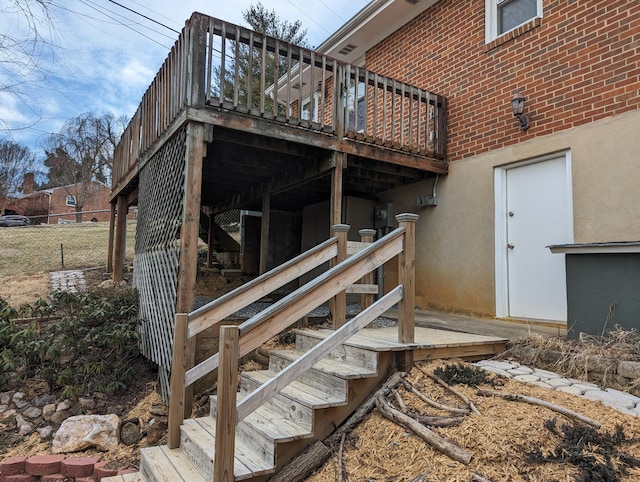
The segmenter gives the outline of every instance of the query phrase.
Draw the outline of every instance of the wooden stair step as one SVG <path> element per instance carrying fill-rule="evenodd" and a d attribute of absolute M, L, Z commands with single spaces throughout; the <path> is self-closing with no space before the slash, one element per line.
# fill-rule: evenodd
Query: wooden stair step
<path fill-rule="evenodd" d="M 140 473 L 144 480 L 156 482 L 177 482 L 181 481 L 200 482 L 211 481 L 213 474 L 211 470 L 211 477 L 204 477 L 196 468 L 185 453 L 181 448 L 173 449 L 169 449 L 165 446 L 159 446 L 155 447 L 141 448 Z"/>
<path fill-rule="evenodd" d="M 377 370 L 361 367 L 344 360 L 335 360 L 327 357 L 320 360 L 314 365 L 313 369 L 320 371 L 327 374 L 337 376 L 344 379 L 354 379 L 372 377 L 377 375 Z M 278 358 L 292 362 L 302 356 L 306 352 L 296 349 L 288 350 L 275 350 L 271 352 L 271 358 Z"/>
<path fill-rule="evenodd" d="M 293 421 L 285 419 L 281 414 L 268 407 L 263 405 L 250 414 L 242 421 L 237 426 L 237 430 L 242 430 L 246 424 L 250 427 L 244 430 L 249 431 L 249 435 L 254 435 L 252 430 L 258 433 L 267 439 L 273 442 L 288 442 L 312 437 L 313 433 L 308 428 Z M 215 420 L 215 412 L 217 397 L 211 394 L 210 403 L 211 418 Z"/>
<path fill-rule="evenodd" d="M 213 458 L 215 451 L 215 435 L 211 433 L 199 423 L 199 419 L 185 419 L 181 427 L 180 448 L 184 452 L 198 472 L 202 478 L 209 473 L 205 480 L 211 481 L 213 473 Z M 237 456 L 234 463 L 234 474 L 235 480 L 245 480 L 253 477 L 253 473 Z"/>
<path fill-rule="evenodd" d="M 339 397 L 318 389 L 299 381 L 294 381 L 283 389 L 280 393 L 287 397 L 311 408 L 318 409 L 347 405 L 346 397 Z M 257 371 L 242 372 L 242 378 L 249 379 L 256 383 L 263 384 L 275 376 L 276 372 L 269 370 L 261 370 Z"/>
<path fill-rule="evenodd" d="M 274 472 L 275 468 L 274 464 L 265 460 L 249 446 L 239 439 L 235 439 L 235 457 L 245 466 L 252 471 L 253 476 L 265 475 Z M 215 437 L 215 421 L 210 417 L 203 417 L 196 420 L 212 437 Z"/>
<path fill-rule="evenodd" d="M 412 343 L 408 344 L 390 340 L 385 329 L 364 329 L 343 342 L 343 345 L 375 352 L 400 351 L 419 347 L 418 343 Z M 324 339 L 333 333 L 333 330 L 323 329 L 317 330 L 298 330 L 303 332 L 303 336 L 312 336 L 320 339 Z M 398 330 L 394 326 L 393 330 Z"/>
<path fill-rule="evenodd" d="M 269 398 L 263 405 L 281 416 L 283 419 L 292 421 L 304 428 L 307 432 L 312 432 L 312 427 L 314 415 L 313 408 L 290 398 L 280 393 L 276 393 L 273 397 Z M 239 400 L 249 395 L 262 384 L 247 377 L 241 376 L 240 381 L 240 390 L 238 393 Z"/>
<path fill-rule="evenodd" d="M 345 361 L 372 371 L 376 371 L 378 366 L 379 353 L 377 351 L 351 345 L 347 344 L 342 344 L 334 350 L 327 358 L 332 358 L 339 361 Z M 309 350 L 335 332 L 331 330 L 323 330 L 300 329 L 296 331 L 296 349 L 303 351 Z"/>

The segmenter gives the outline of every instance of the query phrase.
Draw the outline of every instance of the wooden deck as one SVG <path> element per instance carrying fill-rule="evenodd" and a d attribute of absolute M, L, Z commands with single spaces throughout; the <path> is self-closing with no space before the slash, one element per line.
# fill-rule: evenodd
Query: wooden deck
<path fill-rule="evenodd" d="M 413 350 L 415 361 L 445 358 L 479 358 L 491 356 L 500 353 L 505 350 L 506 338 L 420 327 L 415 328 L 415 343 L 397 343 L 397 326 L 382 328 L 368 328 L 362 330 L 348 339 L 344 344 L 377 352 Z M 332 330 L 304 330 L 306 334 L 320 338 L 325 338 L 330 335 Z"/>

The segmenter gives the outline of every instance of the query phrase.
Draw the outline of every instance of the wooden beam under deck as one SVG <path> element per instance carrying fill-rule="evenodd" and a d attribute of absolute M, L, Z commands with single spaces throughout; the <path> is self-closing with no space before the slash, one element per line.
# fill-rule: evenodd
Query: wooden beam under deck
<path fill-rule="evenodd" d="M 433 173 L 444 174 L 448 173 L 448 164 L 443 161 L 399 151 L 350 139 L 341 139 L 334 135 L 310 129 L 273 122 L 268 120 L 239 113 L 219 110 L 210 107 L 203 109 L 187 108 L 186 115 L 188 119 L 210 124 L 219 126 L 242 131 L 252 134 L 265 136 L 339 152 L 389 163 L 419 169 Z"/>

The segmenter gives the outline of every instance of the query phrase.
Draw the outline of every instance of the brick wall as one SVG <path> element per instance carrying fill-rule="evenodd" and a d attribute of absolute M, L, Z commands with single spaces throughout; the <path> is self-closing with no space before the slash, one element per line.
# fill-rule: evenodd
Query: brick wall
<path fill-rule="evenodd" d="M 484 0 L 442 0 L 366 53 L 367 68 L 443 95 L 449 100 L 448 155 L 450 160 L 460 159 L 535 137 L 580 125 L 637 108 L 640 103 L 640 1 L 630 0 L 544 1 L 543 18 L 534 20 L 489 44 L 485 44 Z M 532 127 L 526 132 L 520 131 L 511 111 L 510 100 L 518 87 L 527 98 L 525 111 L 532 115 Z"/>
<path fill-rule="evenodd" d="M 109 198 L 111 192 L 109 188 L 104 185 L 97 183 L 90 183 L 81 211 L 89 211 L 106 210 L 106 212 L 92 213 L 83 215 L 83 221 L 88 221 L 94 218 L 100 221 L 109 221 L 110 215 L 110 209 Z M 70 213 L 59 218 L 63 219 L 75 221 L 75 206 L 67 206 L 67 196 L 72 195 L 78 200 L 80 196 L 80 185 L 74 185 L 64 188 L 60 188 L 54 189 L 51 198 L 51 204 L 50 213 L 55 214 Z M 56 224 L 56 219 L 52 219 L 51 222 Z"/>

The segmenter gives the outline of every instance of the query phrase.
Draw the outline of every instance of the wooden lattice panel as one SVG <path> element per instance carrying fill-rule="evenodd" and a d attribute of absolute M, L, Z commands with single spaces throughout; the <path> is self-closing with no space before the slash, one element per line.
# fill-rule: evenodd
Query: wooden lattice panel
<path fill-rule="evenodd" d="M 164 145 L 145 165 L 140 173 L 138 211 L 134 264 L 134 283 L 139 293 L 139 315 L 142 321 L 140 326 L 141 338 L 141 351 L 145 356 L 159 365 L 161 374 L 160 378 L 163 394 L 169 388 L 162 382 L 168 380 L 171 363 L 179 261 L 179 234 L 183 207 L 186 143 L 186 128 L 183 128 Z"/>

